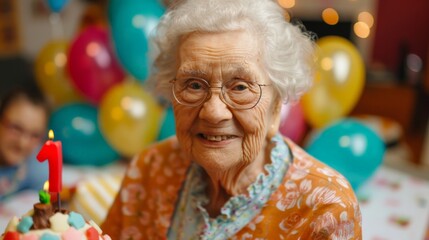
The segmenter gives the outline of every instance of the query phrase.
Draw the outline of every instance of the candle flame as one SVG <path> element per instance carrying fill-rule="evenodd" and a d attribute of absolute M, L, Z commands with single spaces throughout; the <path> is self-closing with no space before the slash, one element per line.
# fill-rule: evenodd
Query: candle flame
<path fill-rule="evenodd" d="M 53 140 L 54 138 L 54 133 L 52 129 L 48 131 L 50 132 L 48 134 L 49 140 Z"/>
<path fill-rule="evenodd" d="M 48 191 L 49 189 L 49 181 L 45 181 L 43 188 L 43 190 Z"/>

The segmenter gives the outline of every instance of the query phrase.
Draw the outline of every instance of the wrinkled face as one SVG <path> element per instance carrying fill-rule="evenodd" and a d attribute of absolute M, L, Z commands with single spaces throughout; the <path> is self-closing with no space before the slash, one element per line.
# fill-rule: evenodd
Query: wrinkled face
<path fill-rule="evenodd" d="M 199 106 L 195 107 L 183 106 L 173 99 L 173 104 L 176 123 L 176 131 L 179 142 L 192 159 L 205 169 L 227 171 L 235 167 L 241 167 L 263 157 L 263 150 L 267 143 L 266 138 L 270 129 L 275 123 L 280 103 L 275 96 L 273 86 L 263 86 L 261 100 L 255 107 L 245 110 L 232 109 L 221 100 L 219 88 L 211 88 L 212 96 Z M 179 50 L 177 75 L 175 79 L 190 79 L 194 78 L 205 79 L 213 87 L 219 87 L 228 81 L 254 81 L 260 84 L 271 84 L 265 73 L 257 41 L 254 36 L 244 30 L 235 32 L 215 33 L 193 33 L 182 40 Z"/>
<path fill-rule="evenodd" d="M 15 165 L 20 163 L 26 159 L 40 142 L 45 133 L 47 120 L 45 111 L 41 106 L 36 106 L 24 99 L 17 99 L 6 108 L 4 114 L 0 118 L 0 165 Z"/>

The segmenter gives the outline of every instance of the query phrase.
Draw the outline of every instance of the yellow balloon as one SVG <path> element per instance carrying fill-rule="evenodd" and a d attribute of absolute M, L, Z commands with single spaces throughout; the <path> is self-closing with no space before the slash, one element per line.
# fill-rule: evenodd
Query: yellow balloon
<path fill-rule="evenodd" d="M 100 128 L 107 141 L 115 150 L 128 157 L 132 156 L 140 151 L 146 146 L 156 140 L 162 121 L 163 109 L 155 100 L 151 95 L 144 90 L 142 86 L 135 82 L 128 81 L 117 85 L 107 91 L 100 102 L 99 111 L 99 116 Z"/>
<path fill-rule="evenodd" d="M 317 43 L 318 47 L 316 69 L 313 86 L 303 97 L 301 101 L 306 120 L 314 127 L 319 128 L 324 126 L 348 114 L 354 107 L 362 93 L 365 81 L 365 67 L 361 55 L 351 42 L 343 38 L 335 36 L 329 36 L 318 39 Z"/>
<path fill-rule="evenodd" d="M 66 103 L 78 101 L 82 99 L 71 83 L 68 76 L 66 67 L 67 65 L 67 58 L 68 42 L 63 40 L 54 40 L 46 44 L 39 53 L 35 62 L 35 72 L 36 80 L 38 85 L 55 107 L 58 107 Z"/>

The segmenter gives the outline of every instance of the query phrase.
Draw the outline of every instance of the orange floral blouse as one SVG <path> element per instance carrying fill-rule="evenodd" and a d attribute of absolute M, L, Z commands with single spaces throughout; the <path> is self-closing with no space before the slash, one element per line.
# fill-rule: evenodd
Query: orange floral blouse
<path fill-rule="evenodd" d="M 290 148 L 293 158 L 280 186 L 276 189 L 260 212 L 245 226 L 234 235 L 232 239 L 331 239 L 341 240 L 354 239 L 362 239 L 361 224 L 361 216 L 358 202 L 350 185 L 342 175 L 312 157 L 299 147 L 288 139 L 284 139 Z M 168 230 L 171 226 L 173 217 L 182 186 L 186 178 L 191 162 L 181 152 L 177 139 L 173 137 L 152 146 L 133 159 L 127 170 L 120 190 L 102 226 L 103 231 L 110 235 L 112 239 L 125 240 L 154 239 L 167 239 Z"/>

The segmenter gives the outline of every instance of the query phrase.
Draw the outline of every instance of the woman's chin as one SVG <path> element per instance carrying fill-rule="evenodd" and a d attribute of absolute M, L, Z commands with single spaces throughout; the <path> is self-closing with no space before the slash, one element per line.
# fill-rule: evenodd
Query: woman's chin
<path fill-rule="evenodd" d="M 195 162 L 202 167 L 208 172 L 217 172 L 219 173 L 229 171 L 236 166 L 240 164 L 242 157 L 241 152 L 238 147 L 210 147 L 202 148 L 194 146 L 192 152 L 194 162 Z"/>

